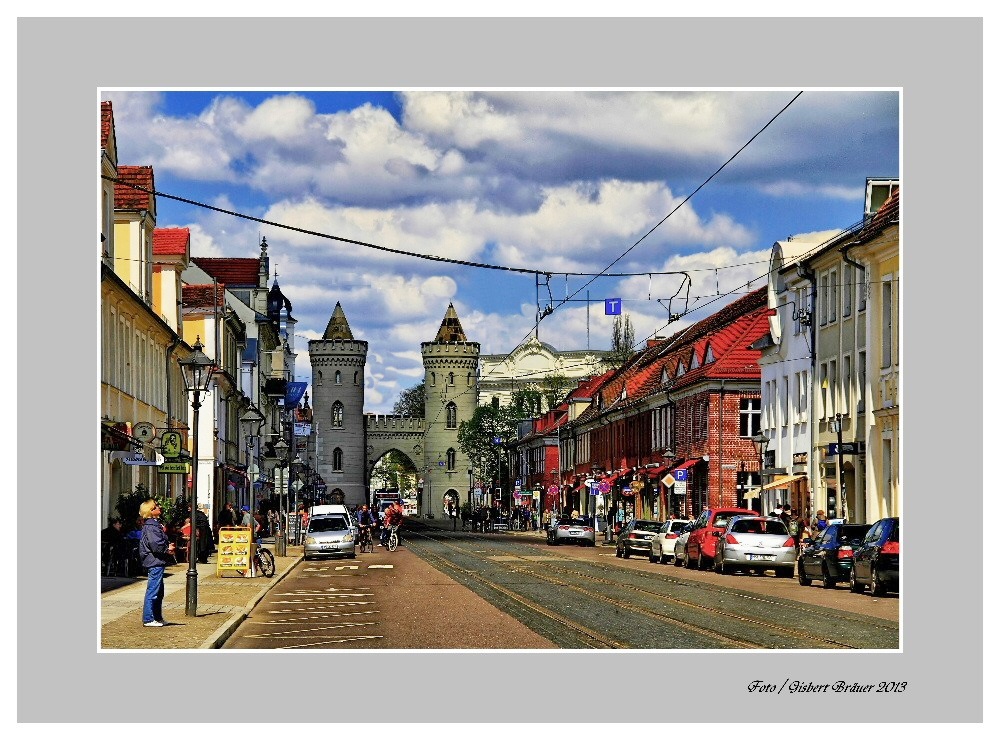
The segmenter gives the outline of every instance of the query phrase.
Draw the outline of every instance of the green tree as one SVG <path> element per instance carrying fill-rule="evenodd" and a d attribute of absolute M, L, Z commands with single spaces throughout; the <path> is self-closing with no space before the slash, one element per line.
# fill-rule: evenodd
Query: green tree
<path fill-rule="evenodd" d="M 502 406 L 484 405 L 476 408 L 471 419 L 460 422 L 458 432 L 459 447 L 472 463 L 477 477 L 482 480 L 500 479 L 501 475 L 498 467 L 503 456 L 498 454 L 502 445 L 512 442 L 516 437 L 516 428 L 517 420 L 522 417 L 518 415 L 513 405 Z M 499 446 L 494 440 L 500 439 Z"/>
<path fill-rule="evenodd" d="M 570 390 L 572 384 L 568 377 L 563 374 L 558 373 L 554 373 L 545 377 L 541 382 L 542 394 L 547 406 L 546 410 L 551 411 L 561 403 L 566 392 Z"/>
<path fill-rule="evenodd" d="M 412 387 L 401 392 L 400 396 L 393 406 L 393 414 L 400 415 L 404 415 L 419 418 L 424 418 L 425 414 L 425 386 L 424 381 Z"/>
<path fill-rule="evenodd" d="M 612 344 L 608 359 L 611 365 L 619 368 L 625 365 L 634 354 L 635 332 L 629 314 L 623 314 L 615 318 L 612 333 Z"/>

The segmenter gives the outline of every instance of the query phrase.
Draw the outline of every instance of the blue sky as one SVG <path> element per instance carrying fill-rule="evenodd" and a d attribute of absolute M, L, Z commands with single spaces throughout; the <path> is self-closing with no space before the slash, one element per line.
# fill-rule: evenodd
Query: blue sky
<path fill-rule="evenodd" d="M 621 297 L 639 338 L 678 331 L 762 282 L 771 245 L 792 235 L 841 230 L 862 217 L 865 177 L 899 177 L 899 94 L 894 91 L 806 90 L 789 105 L 799 90 L 418 90 L 410 91 L 103 91 L 100 99 L 113 101 L 120 164 L 153 165 L 157 190 L 288 226 L 417 254 L 549 273 L 555 309 L 539 326 L 539 338 L 559 349 L 609 348 L 612 318 L 604 315 L 604 298 Z M 470 340 L 481 342 L 483 354 L 507 353 L 534 332 L 537 306 L 535 276 L 397 255 L 238 218 L 160 197 L 157 226 L 189 226 L 194 256 L 256 256 L 261 234 L 269 240 L 271 264 L 298 320 L 296 379 L 310 380 L 307 340 L 319 338 L 339 300 L 357 338 L 369 341 L 365 410 L 388 413 L 401 391 L 421 381 L 420 342 L 432 340 L 449 302 L 454 303 Z M 678 276 L 641 274 L 681 270 L 692 277 L 688 316 L 668 326 L 664 302 L 681 287 Z M 664 222 L 665 217 L 739 151 L 738 155 Z M 636 273 L 631 277 L 590 277 L 601 272 Z"/>

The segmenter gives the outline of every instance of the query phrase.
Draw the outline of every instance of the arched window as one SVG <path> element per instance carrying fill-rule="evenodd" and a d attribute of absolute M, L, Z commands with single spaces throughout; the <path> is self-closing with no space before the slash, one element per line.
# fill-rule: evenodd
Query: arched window
<path fill-rule="evenodd" d="M 334 471 L 343 471 L 343 450 L 339 447 L 334 449 L 333 454 L 332 466 Z"/>
<path fill-rule="evenodd" d="M 472 376 L 471 372 L 467 374 L 467 379 L 466 377 L 467 382 L 467 386 L 471 386 L 472 384 Z"/>
<path fill-rule="evenodd" d="M 453 372 L 448 373 L 448 385 L 450 386 L 454 386 L 455 382 L 455 376 Z"/>
<path fill-rule="evenodd" d="M 323 381 L 323 376 L 322 371 L 317 371 L 316 375 L 317 379 L 317 385 L 322 385 Z"/>
<path fill-rule="evenodd" d="M 457 407 L 454 402 L 450 402 L 447 406 L 447 420 L 446 427 L 449 429 L 456 429 L 458 425 L 457 422 Z"/>
<path fill-rule="evenodd" d="M 335 384 L 340 385 L 342 382 L 342 376 L 341 371 L 337 370 L 335 374 L 334 380 Z"/>
<path fill-rule="evenodd" d="M 334 428 L 343 428 L 344 422 L 344 405 L 338 401 L 333 404 L 332 409 L 331 423 Z"/>
<path fill-rule="evenodd" d="M 431 379 L 430 385 L 435 387 L 436 383 L 436 373 L 432 372 L 430 375 L 430 381 Z"/>
<path fill-rule="evenodd" d="M 358 371 L 354 371 L 354 385 L 358 385 L 359 379 L 359 375 Z"/>
<path fill-rule="evenodd" d="M 449 448 L 447 451 L 447 470 L 455 470 L 456 466 L 456 452 L 454 448 Z"/>

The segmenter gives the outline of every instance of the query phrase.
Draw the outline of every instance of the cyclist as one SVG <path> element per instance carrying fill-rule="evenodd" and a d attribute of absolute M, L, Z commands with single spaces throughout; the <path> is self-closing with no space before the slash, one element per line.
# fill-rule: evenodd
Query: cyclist
<path fill-rule="evenodd" d="M 357 520 L 360 534 L 367 532 L 369 537 L 371 534 L 372 528 L 376 526 L 376 520 L 366 504 L 364 504 L 358 512 L 357 515 Z"/>
<path fill-rule="evenodd" d="M 385 512 L 385 520 L 381 535 L 381 541 L 383 546 L 387 546 L 391 527 L 397 527 L 397 537 L 398 535 L 398 527 L 403 523 L 403 508 L 400 502 L 396 501 L 388 507 Z"/>

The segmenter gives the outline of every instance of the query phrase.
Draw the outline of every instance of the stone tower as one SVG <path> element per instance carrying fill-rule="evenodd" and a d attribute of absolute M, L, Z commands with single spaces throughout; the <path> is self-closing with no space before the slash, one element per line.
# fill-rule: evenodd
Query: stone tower
<path fill-rule="evenodd" d="M 423 484 L 419 516 L 446 517 L 448 496 L 458 505 L 468 500 L 470 462 L 458 446 L 458 425 L 463 421 L 471 419 L 477 406 L 480 345 L 467 339 L 453 304 L 449 305 L 434 341 L 421 343 L 421 350 L 425 372 L 425 424 Z"/>
<path fill-rule="evenodd" d="M 342 503 L 352 507 L 366 502 L 366 473 L 364 411 L 365 368 L 369 342 L 354 339 L 344 311 L 338 301 L 321 340 L 309 340 L 309 347 L 312 378 L 313 431 L 315 436 L 316 469 L 325 482 L 328 495 L 339 489 L 345 494 Z"/>

